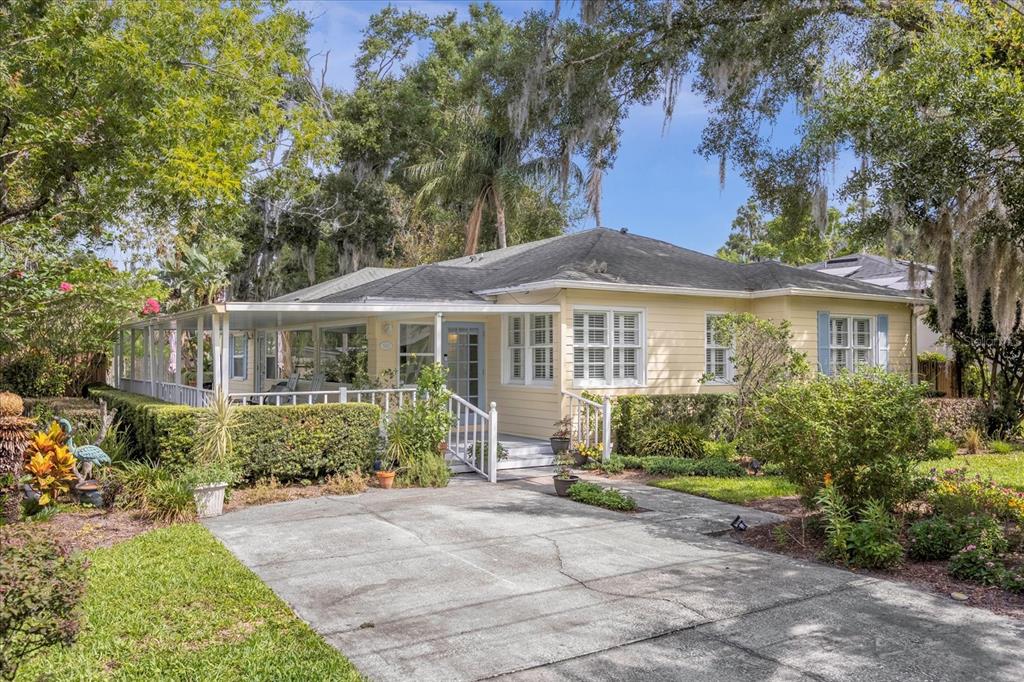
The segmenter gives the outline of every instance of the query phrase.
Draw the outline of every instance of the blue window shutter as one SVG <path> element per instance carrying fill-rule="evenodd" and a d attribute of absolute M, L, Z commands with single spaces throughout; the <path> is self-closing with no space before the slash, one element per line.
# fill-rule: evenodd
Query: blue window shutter
<path fill-rule="evenodd" d="M 888 339 L 888 315 L 883 314 L 876 317 L 878 365 L 884 369 L 888 369 L 889 346 Z"/>
<path fill-rule="evenodd" d="M 827 311 L 818 311 L 817 315 L 818 357 L 818 361 L 819 371 L 825 374 L 829 374 L 830 370 L 830 313 Z"/>

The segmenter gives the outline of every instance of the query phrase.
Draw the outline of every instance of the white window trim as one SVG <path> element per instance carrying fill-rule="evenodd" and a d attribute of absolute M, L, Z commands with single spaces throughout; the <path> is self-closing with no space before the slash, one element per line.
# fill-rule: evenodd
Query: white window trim
<path fill-rule="evenodd" d="M 727 351 L 726 360 L 726 375 L 725 379 L 716 377 L 705 382 L 707 385 L 731 385 L 735 383 L 735 376 L 736 370 L 733 355 L 733 346 L 725 347 Z M 703 330 L 704 340 L 704 358 L 705 362 L 704 369 L 704 375 L 708 375 L 707 358 L 707 351 L 711 348 L 722 348 L 722 346 L 709 346 L 707 342 L 707 330 L 709 318 L 729 315 L 730 313 L 726 311 L 706 311 L 704 318 L 704 326 Z"/>
<path fill-rule="evenodd" d="M 861 314 L 829 314 L 829 376 L 836 376 L 842 368 L 848 371 L 855 371 L 858 367 L 854 360 L 856 350 L 864 350 L 865 346 L 856 346 L 854 342 L 855 335 L 854 320 L 866 320 L 868 324 L 868 334 L 869 344 L 866 348 L 870 350 L 870 361 L 867 365 L 873 367 L 878 366 L 878 348 L 876 323 L 873 316 Z M 846 319 L 848 344 L 843 346 L 833 344 L 832 321 L 836 319 Z M 832 350 L 848 350 L 849 362 L 841 368 L 837 368 L 832 357 Z"/>
<path fill-rule="evenodd" d="M 516 386 L 529 386 L 550 387 L 554 385 L 554 378 L 557 374 L 556 367 L 555 338 L 556 321 L 554 313 L 514 313 L 501 315 L 501 339 L 501 363 L 502 369 L 501 380 L 503 385 Z M 509 320 L 514 317 L 522 319 L 522 335 L 523 343 L 515 348 L 521 348 L 523 355 L 523 378 L 511 378 L 511 365 L 512 355 L 509 343 Z M 552 344 L 534 345 L 531 330 L 531 315 L 546 315 L 551 317 L 551 330 Z M 552 379 L 534 379 L 534 359 L 533 348 L 550 347 L 552 354 Z"/>
<path fill-rule="evenodd" d="M 427 322 L 413 322 L 401 322 L 397 325 L 394 348 L 396 360 L 395 370 L 396 374 L 395 379 L 396 385 L 402 388 L 407 388 L 416 386 L 415 382 L 410 384 L 402 383 L 401 379 L 402 363 L 403 357 L 401 339 L 401 329 L 405 326 L 421 326 L 433 328 L 431 323 Z M 430 336 L 432 347 L 436 341 L 432 332 Z M 432 357 L 436 357 L 437 349 L 433 348 L 430 354 Z"/>
<path fill-rule="evenodd" d="M 606 357 L 606 379 L 594 379 L 576 378 L 573 371 L 569 373 L 571 385 L 576 388 L 609 388 L 620 387 L 643 388 L 647 386 L 647 358 L 648 348 L 647 339 L 646 308 L 618 306 L 605 306 L 573 305 L 568 322 L 568 345 L 573 358 L 575 345 L 574 320 L 576 313 L 604 313 L 606 317 L 606 327 L 608 335 L 608 341 Z M 633 379 L 614 379 L 614 313 L 638 313 L 639 340 L 637 366 L 637 377 Z"/>
<path fill-rule="evenodd" d="M 230 380 L 246 380 L 248 377 L 248 367 L 249 343 L 248 334 L 244 332 L 230 333 L 231 353 Z M 241 357 L 243 366 L 241 374 L 235 374 L 235 360 Z M 236 353 L 236 348 L 235 341 L 239 338 L 243 339 L 242 350 L 241 354 Z"/>

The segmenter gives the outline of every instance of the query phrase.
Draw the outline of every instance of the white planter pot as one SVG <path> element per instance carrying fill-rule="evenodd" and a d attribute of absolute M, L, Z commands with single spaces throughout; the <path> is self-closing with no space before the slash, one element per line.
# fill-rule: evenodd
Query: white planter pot
<path fill-rule="evenodd" d="M 222 515 L 226 489 L 228 485 L 228 483 L 219 483 L 196 486 L 194 490 L 194 497 L 199 518 L 206 518 Z"/>

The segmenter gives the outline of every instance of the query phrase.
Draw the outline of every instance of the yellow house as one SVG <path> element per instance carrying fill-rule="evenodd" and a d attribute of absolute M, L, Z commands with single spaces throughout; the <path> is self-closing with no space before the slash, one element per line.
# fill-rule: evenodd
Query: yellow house
<path fill-rule="evenodd" d="M 115 381 L 123 389 L 197 406 L 224 387 L 235 401 L 253 404 L 373 400 L 389 410 L 413 396 L 412 385 L 424 363 L 441 362 L 448 367 L 455 427 L 450 450 L 462 464 L 494 478 L 497 469 L 479 455 L 499 441 L 513 453 L 501 466 L 533 466 L 552 462 L 546 439 L 560 418 L 571 416 L 576 437 L 609 443 L 607 406 L 582 398 L 582 391 L 608 397 L 628 393 L 689 393 L 730 390 L 733 372 L 728 349 L 717 343 L 710 325 L 715 315 L 739 311 L 791 322 L 795 346 L 822 372 L 873 364 L 914 377 L 914 295 L 775 262 L 736 264 L 622 230 L 598 228 L 462 258 L 405 269 L 370 268 L 265 302 L 227 302 L 178 314 L 143 319 L 123 329 L 116 345 Z M 194 352 L 199 337 L 207 353 Z"/>

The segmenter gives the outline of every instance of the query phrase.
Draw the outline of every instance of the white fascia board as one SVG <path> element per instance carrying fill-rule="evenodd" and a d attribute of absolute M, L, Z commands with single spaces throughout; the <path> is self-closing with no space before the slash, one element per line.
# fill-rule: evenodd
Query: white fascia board
<path fill-rule="evenodd" d="M 660 294 L 745 299 L 753 299 L 780 296 L 806 296 L 866 300 L 875 300 L 904 303 L 929 303 L 931 299 L 924 297 L 911 297 L 896 295 L 815 290 L 790 287 L 756 291 L 725 290 L 675 286 L 623 284 L 610 282 L 586 282 L 571 280 L 545 280 L 508 287 L 474 292 L 479 295 L 492 296 L 511 293 L 524 293 L 536 290 L 560 288 Z"/>
<path fill-rule="evenodd" d="M 121 326 L 120 329 L 143 328 L 151 326 L 155 326 L 160 327 L 170 322 L 193 319 L 202 316 L 223 313 L 223 304 L 216 304 L 214 305 L 208 305 L 182 312 L 171 314 L 162 314 L 154 315 L 139 319 Z"/>
<path fill-rule="evenodd" d="M 421 302 L 366 303 L 315 303 L 293 302 L 233 302 L 223 304 L 224 312 L 287 312 L 358 313 L 496 313 L 533 312 L 559 312 L 560 307 L 556 305 L 504 304 L 481 303 Z"/>

